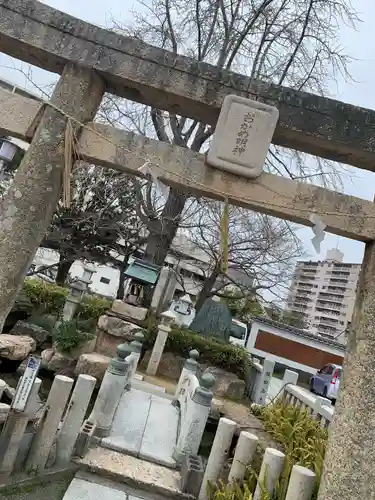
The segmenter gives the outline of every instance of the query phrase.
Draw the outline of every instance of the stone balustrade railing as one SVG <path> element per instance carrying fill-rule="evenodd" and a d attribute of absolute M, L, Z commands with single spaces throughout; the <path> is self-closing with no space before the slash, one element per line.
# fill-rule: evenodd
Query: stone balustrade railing
<path fill-rule="evenodd" d="M 283 389 L 283 398 L 287 403 L 308 411 L 312 417 L 321 422 L 322 427 L 327 428 L 333 419 L 334 409 L 330 400 L 313 394 L 302 388 L 296 385 L 288 384 Z"/>
<path fill-rule="evenodd" d="M 210 374 L 204 374 L 199 380 L 196 375 L 198 367 L 197 359 L 199 355 L 198 351 L 192 350 L 189 354 L 189 358 L 186 360 L 180 376 L 175 395 L 175 404 L 179 406 L 180 410 L 180 430 L 176 446 L 173 455 L 176 462 L 180 463 L 185 455 L 196 455 L 198 451 L 209 415 L 213 396 L 212 388 L 215 382 L 215 378 Z"/>
<path fill-rule="evenodd" d="M 85 452 L 92 436 L 105 437 L 111 428 L 114 415 L 123 392 L 131 388 L 131 383 L 137 367 L 141 351 L 143 335 L 138 331 L 133 342 L 117 346 L 117 356 L 110 361 L 96 398 L 92 412 L 88 420 L 84 420 L 97 380 L 90 375 L 80 374 L 75 384 L 72 378 L 60 375 L 55 377 L 46 402 L 41 404 L 38 394 L 41 382 L 37 377 L 33 385 L 24 411 L 13 410 L 11 405 L 0 404 L 0 424 L 4 422 L 0 437 L 0 485 L 6 484 L 12 474 L 20 472 L 31 474 L 40 474 L 52 465 L 63 466 L 69 463 L 73 455 L 80 455 Z M 38 424 L 32 432 L 28 431 L 30 422 L 37 421 Z M 6 384 L 0 381 L 0 396 Z"/>
<path fill-rule="evenodd" d="M 214 484 L 218 482 L 221 471 L 228 457 L 227 451 L 231 448 L 232 441 L 237 428 L 236 422 L 221 417 L 216 433 L 201 485 L 198 500 L 208 500 L 207 492 L 209 484 Z M 252 496 L 253 500 L 261 500 L 266 495 L 272 498 L 284 468 L 285 455 L 277 449 L 267 448 L 264 453 L 263 460 L 258 478 L 258 482 Z M 246 431 L 242 431 L 238 440 L 228 478 L 228 483 L 239 482 L 244 479 L 246 471 L 251 468 L 257 449 L 259 441 L 257 436 Z M 285 500 L 311 500 L 316 486 L 316 476 L 314 472 L 301 466 L 295 465 L 292 469 L 288 484 Z"/>

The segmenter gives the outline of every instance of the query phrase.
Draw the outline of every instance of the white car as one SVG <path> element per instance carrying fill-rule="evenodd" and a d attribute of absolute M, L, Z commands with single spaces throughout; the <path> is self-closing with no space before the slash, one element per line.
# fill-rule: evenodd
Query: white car
<path fill-rule="evenodd" d="M 327 364 L 314 375 L 312 377 L 310 380 L 310 390 L 314 393 L 322 396 L 329 399 L 333 402 L 335 402 L 337 398 L 339 391 L 342 372 L 342 367 L 338 365 L 334 364 Z"/>

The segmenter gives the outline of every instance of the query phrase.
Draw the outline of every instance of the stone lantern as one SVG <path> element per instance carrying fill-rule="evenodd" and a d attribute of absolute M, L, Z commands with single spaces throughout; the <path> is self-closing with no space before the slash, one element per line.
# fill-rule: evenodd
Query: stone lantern
<path fill-rule="evenodd" d="M 186 294 L 178 300 L 176 302 L 174 306 L 174 312 L 183 315 L 190 315 L 193 307 L 193 303 L 189 295 L 187 294 Z"/>
<path fill-rule="evenodd" d="M 8 163 L 12 162 L 16 154 L 20 148 L 17 144 L 8 139 L 1 139 L 0 146 L 0 160 L 1 160 Z"/>

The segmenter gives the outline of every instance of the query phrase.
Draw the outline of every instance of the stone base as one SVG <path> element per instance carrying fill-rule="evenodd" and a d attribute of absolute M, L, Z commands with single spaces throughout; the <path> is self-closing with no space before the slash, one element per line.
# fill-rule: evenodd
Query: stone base
<path fill-rule="evenodd" d="M 116 313 L 129 318 L 134 318 L 135 320 L 142 321 L 146 318 L 147 313 L 147 309 L 145 308 L 134 306 L 124 302 L 121 300 L 115 300 L 112 305 L 112 313 Z"/>
<path fill-rule="evenodd" d="M 91 353 L 87 354 L 82 354 L 79 358 L 75 370 L 75 375 L 85 374 L 90 375 L 96 378 L 99 383 L 103 380 L 104 375 L 109 363 L 111 358 L 97 353 Z"/>
<path fill-rule="evenodd" d="M 125 484 L 131 487 L 151 493 L 161 494 L 166 498 L 190 500 L 193 498 L 189 495 L 182 493 L 180 484 L 181 480 L 180 472 L 175 469 L 171 469 L 143 460 L 111 450 L 98 447 L 89 450 L 84 459 L 79 460 L 75 460 L 81 470 L 91 472 L 114 480 L 121 484 Z M 66 500 L 70 500 L 68 496 Z"/>

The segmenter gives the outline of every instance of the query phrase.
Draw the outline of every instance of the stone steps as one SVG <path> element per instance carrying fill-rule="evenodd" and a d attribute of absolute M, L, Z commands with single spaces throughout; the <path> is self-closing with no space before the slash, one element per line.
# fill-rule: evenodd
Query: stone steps
<path fill-rule="evenodd" d="M 118 485 L 117 488 L 125 486 L 137 490 L 136 498 L 150 499 L 149 494 L 156 495 L 160 495 L 177 500 L 192 500 L 192 496 L 182 493 L 180 485 L 181 481 L 180 472 L 160 465 L 112 450 L 99 447 L 89 450 L 84 458 L 75 460 L 80 469 L 80 474 L 87 473 L 114 481 Z M 62 500 L 91 500 L 89 496 L 67 496 Z M 107 499 L 97 494 L 92 500 L 107 500 Z M 108 499 L 108 500 L 115 500 L 115 496 Z M 133 497 L 127 500 L 135 500 Z M 140 492 L 147 496 L 142 496 Z"/>
<path fill-rule="evenodd" d="M 76 475 L 69 486 L 62 500 L 150 500 L 163 500 L 164 496 L 131 487 L 124 483 L 105 478 L 96 474 L 80 471 Z"/>

